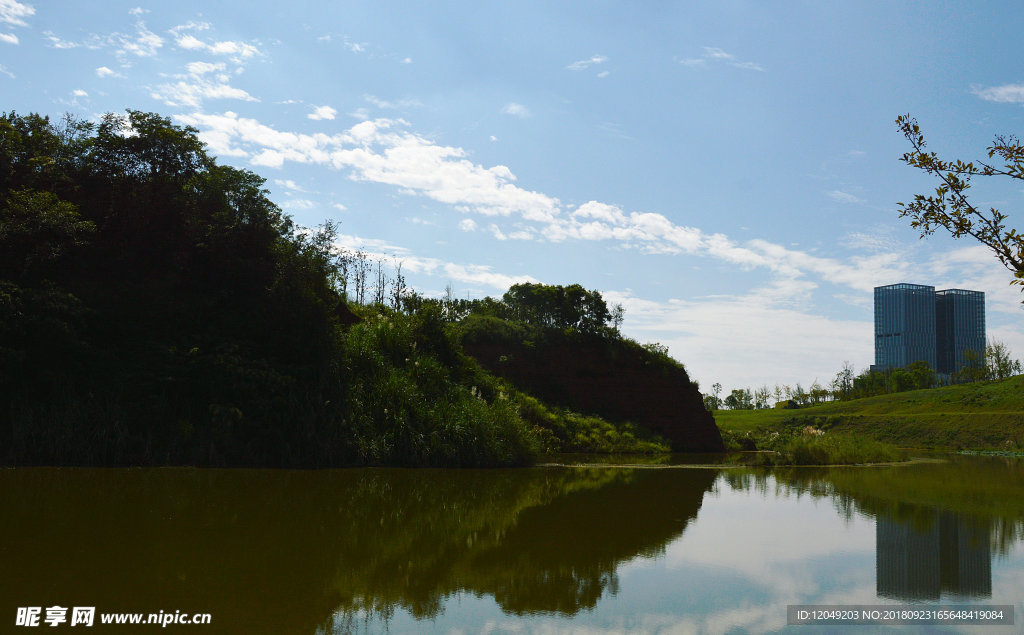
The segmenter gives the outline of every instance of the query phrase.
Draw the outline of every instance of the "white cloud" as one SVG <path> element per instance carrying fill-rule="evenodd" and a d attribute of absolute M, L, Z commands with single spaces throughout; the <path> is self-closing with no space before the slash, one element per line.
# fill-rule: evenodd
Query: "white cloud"
<path fill-rule="evenodd" d="M 332 206 L 340 211 L 346 211 L 348 208 L 344 205 L 340 203 L 333 203 Z"/>
<path fill-rule="evenodd" d="M 0 33 L 0 42 L 2 42 L 15 45 L 19 44 L 19 38 L 15 34 L 11 33 Z"/>
<path fill-rule="evenodd" d="M 833 190 L 826 193 L 826 195 L 837 202 L 846 204 L 863 203 L 864 200 L 852 194 L 838 190 Z"/>
<path fill-rule="evenodd" d="M 225 68 L 223 63 L 193 62 L 186 65 L 187 74 L 173 76 L 179 81 L 173 83 L 163 84 L 151 89 L 150 96 L 172 106 L 187 106 L 197 108 L 205 99 L 234 99 L 253 102 L 259 101 L 245 90 L 231 86 L 228 82 L 229 78 L 226 74 L 220 73 Z M 237 152 L 220 152 L 224 156 L 240 156 Z M 224 145 L 211 143 L 211 145 Z"/>
<path fill-rule="evenodd" d="M 1003 85 L 986 88 L 977 87 L 972 87 L 972 93 L 984 100 L 999 103 L 1024 103 L 1024 84 L 1005 84 Z"/>
<path fill-rule="evenodd" d="M 339 235 L 335 243 L 337 247 L 348 250 L 361 250 L 372 260 L 401 262 L 404 273 L 431 275 L 456 282 L 464 283 L 481 284 L 496 290 L 504 291 L 514 284 L 538 281 L 530 275 L 512 275 L 495 272 L 492 267 L 484 265 L 454 263 L 436 258 L 413 255 L 407 248 L 388 243 L 384 240 L 348 235 Z"/>
<path fill-rule="evenodd" d="M 403 64 L 412 64 L 413 61 L 411 57 L 406 57 L 401 60 L 402 65 Z"/>
<path fill-rule="evenodd" d="M 274 183 L 279 185 L 289 190 L 300 192 L 305 192 L 306 190 L 297 184 L 296 184 L 294 180 L 288 179 L 275 179 Z"/>
<path fill-rule="evenodd" d="M 515 102 L 511 102 L 501 109 L 501 113 L 522 118 L 526 118 L 530 116 L 530 111 L 523 105 Z"/>
<path fill-rule="evenodd" d="M 84 90 L 80 89 L 76 89 L 72 91 L 72 95 L 75 97 L 87 97 L 88 93 Z"/>
<path fill-rule="evenodd" d="M 102 36 L 94 34 L 82 41 L 77 41 L 64 40 L 49 30 L 42 33 L 55 49 L 72 49 L 82 47 L 92 49 L 113 48 L 115 54 L 124 65 L 128 65 L 127 59 L 131 56 L 140 57 L 153 57 L 164 44 L 163 38 L 148 29 L 143 21 L 139 20 L 135 25 L 135 34 L 127 34 L 116 32 Z"/>
<path fill-rule="evenodd" d="M 599 78 L 603 78 L 602 79 L 610 75 L 608 71 L 603 71 L 595 75 Z"/>
<path fill-rule="evenodd" d="M 116 49 L 116 53 L 120 56 L 133 55 L 139 57 L 149 57 L 155 55 L 158 49 L 163 46 L 163 38 L 149 30 L 141 20 L 136 25 L 136 32 L 134 36 L 114 34 L 109 37 Z"/>
<path fill-rule="evenodd" d="M 739 60 L 735 55 L 716 47 L 703 47 L 704 51 L 699 58 L 689 58 L 678 61 L 680 64 L 692 67 L 705 66 L 712 64 L 725 64 L 736 68 L 761 72 L 765 70 L 760 64 L 754 62 Z"/>
<path fill-rule="evenodd" d="M 315 108 L 313 113 L 307 114 L 307 118 L 314 120 L 333 120 L 337 114 L 337 110 L 329 106 L 323 105 L 325 106 L 319 106 Z"/>
<path fill-rule="evenodd" d="M 98 77 L 103 78 L 114 76 L 120 76 L 120 75 L 108 67 L 104 66 L 96 68 L 95 72 Z"/>
<path fill-rule="evenodd" d="M 402 109 L 421 106 L 422 105 L 417 99 L 404 98 L 397 101 L 389 101 L 381 99 L 373 95 L 364 95 L 363 100 L 381 109 Z"/>
<path fill-rule="evenodd" d="M 494 289 L 503 291 L 515 284 L 538 281 L 534 278 L 526 275 L 512 276 L 494 272 L 491 266 L 477 265 L 468 265 L 446 262 L 433 258 L 420 258 L 408 256 L 403 256 L 401 260 L 403 264 L 403 270 L 413 273 L 423 273 L 447 278 L 456 282 L 482 284 Z"/>
<path fill-rule="evenodd" d="M 910 277 L 922 266 L 911 262 L 907 248 L 877 244 L 869 253 L 824 257 L 761 239 L 738 241 L 727 236 L 676 223 L 660 213 L 632 212 L 594 200 L 574 208 L 563 205 L 557 198 L 519 186 L 514 173 L 505 165 L 487 167 L 471 162 L 462 148 L 440 145 L 407 130 L 408 124 L 400 120 L 378 119 L 363 121 L 338 134 L 299 134 L 281 131 L 230 112 L 220 115 L 196 114 L 178 119 L 201 129 L 201 137 L 215 151 L 231 150 L 250 157 L 252 164 L 279 167 L 288 162 L 320 164 L 346 171 L 350 179 L 392 185 L 404 194 L 421 196 L 452 206 L 456 211 L 488 216 L 490 233 L 499 239 L 562 241 L 604 241 L 618 247 L 656 254 L 690 254 L 708 257 L 748 270 L 759 269 L 771 275 L 770 284 L 764 286 L 765 297 L 773 302 L 790 302 L 803 298 L 822 281 L 869 293 L 875 286 Z"/>
<path fill-rule="evenodd" d="M 311 209 L 316 206 L 313 201 L 306 199 L 291 199 L 285 201 L 280 204 L 283 209 L 288 210 L 306 210 Z"/>
<path fill-rule="evenodd" d="M 70 49 L 82 46 L 80 43 L 66 40 L 64 40 L 50 31 L 44 31 L 43 34 L 53 48 L 60 49 Z"/>
<path fill-rule="evenodd" d="M 10 71 L 4 65 L 0 64 L 0 74 L 4 75 L 12 79 L 14 79 L 16 76 Z"/>
<path fill-rule="evenodd" d="M 171 84 L 161 85 L 150 93 L 153 98 L 158 99 L 171 106 L 183 106 L 198 107 L 204 99 L 235 99 L 254 102 L 258 100 L 242 89 L 236 88 L 221 82 L 213 82 L 198 78 L 191 82 L 181 81 Z"/>
<path fill-rule="evenodd" d="M 128 13 L 131 15 L 139 16 L 151 12 L 147 9 L 144 9 L 140 7 L 131 8 Z"/>
<path fill-rule="evenodd" d="M 581 71 L 593 65 L 602 64 L 608 60 L 607 56 L 599 55 L 595 55 L 590 58 L 583 60 L 579 60 L 566 66 L 566 69 L 574 71 Z"/>
<path fill-rule="evenodd" d="M 177 47 L 189 50 L 200 50 L 206 48 L 206 44 L 197 38 L 191 35 L 185 35 L 178 38 L 176 41 Z"/>
<path fill-rule="evenodd" d="M 168 30 L 176 40 L 179 38 L 184 31 L 205 31 L 211 29 L 212 25 L 207 22 L 200 22 L 190 21 L 184 24 L 178 25 Z"/>
<path fill-rule="evenodd" d="M 477 225 L 473 219 L 467 218 L 462 220 L 459 224 L 459 228 L 464 231 L 474 231 L 477 229 Z"/>
<path fill-rule="evenodd" d="M 752 70 L 762 72 L 765 70 L 760 64 L 753 62 L 745 61 L 747 62 L 734 62 L 730 63 L 731 66 L 742 69 L 747 70 Z"/>
<path fill-rule="evenodd" d="M 0 22 L 16 26 L 28 26 L 24 19 L 31 17 L 36 12 L 33 6 L 21 3 L 15 0 L 0 0 Z"/>
<path fill-rule="evenodd" d="M 669 354 L 684 361 L 692 377 L 706 387 L 715 381 L 726 380 L 733 383 L 732 387 L 758 386 L 768 382 L 801 383 L 805 386 L 816 378 L 824 384 L 836 374 L 846 359 L 860 366 L 869 364 L 873 349 L 873 324 L 869 321 L 833 319 L 783 305 L 760 294 L 691 300 L 671 299 L 659 302 L 639 298 L 628 292 L 602 291 L 608 303 L 622 303 L 626 310 L 625 333 L 642 341 L 657 341 L 669 347 Z M 765 376 L 765 369 L 771 369 L 771 376 Z"/>
<path fill-rule="evenodd" d="M 203 62 L 193 62 L 186 64 L 186 69 L 190 75 L 201 76 L 208 73 L 217 72 L 223 72 L 226 66 L 222 63 L 215 63 Z"/>
<path fill-rule="evenodd" d="M 705 52 L 703 57 L 713 60 L 723 60 L 728 61 L 735 60 L 735 56 L 726 52 L 720 48 L 712 47 L 704 47 Z"/>
<path fill-rule="evenodd" d="M 256 45 L 247 42 L 226 40 L 222 41 L 205 41 L 185 31 L 204 31 L 210 28 L 209 23 L 197 23 L 191 22 L 171 29 L 177 48 L 193 51 L 204 51 L 216 55 L 228 56 L 234 63 L 241 64 L 250 58 L 263 54 Z"/>
<path fill-rule="evenodd" d="M 886 234 L 882 233 L 871 234 L 862 232 L 852 232 L 842 239 L 842 244 L 848 248 L 864 250 L 875 252 L 882 251 L 895 252 L 900 249 L 900 244 L 895 240 Z"/>

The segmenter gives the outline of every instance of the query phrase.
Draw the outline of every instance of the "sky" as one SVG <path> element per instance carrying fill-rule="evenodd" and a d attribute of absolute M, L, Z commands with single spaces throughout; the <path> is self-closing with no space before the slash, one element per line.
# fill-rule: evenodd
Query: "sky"
<path fill-rule="evenodd" d="M 948 158 L 982 159 L 996 135 L 1024 133 L 1024 62 L 1019 45 L 1024 6 L 1013 2 L 505 2 L 197 2 L 190 0 L 155 3 L 0 0 L 0 90 L 2 110 L 91 119 L 128 109 L 155 112 L 196 129 L 217 160 L 264 176 L 271 198 L 302 226 L 338 222 L 341 245 L 401 266 L 408 284 L 428 296 L 498 297 L 514 282 L 578 283 L 625 307 L 624 334 L 641 342 L 660 342 L 703 389 L 828 383 L 847 361 L 859 372 L 873 362 L 872 287 L 900 282 L 985 291 L 989 336 L 1005 343 L 1016 357 L 1024 357 L 1024 297 L 987 247 L 939 234 L 923 240 L 898 213 L 897 203 L 934 190 L 934 181 L 898 160 L 910 148 L 894 123 L 902 113 L 917 117 L 931 149 Z M 1009 213 L 1010 226 L 1024 230 L 1024 182 L 974 182 L 973 202 Z"/>

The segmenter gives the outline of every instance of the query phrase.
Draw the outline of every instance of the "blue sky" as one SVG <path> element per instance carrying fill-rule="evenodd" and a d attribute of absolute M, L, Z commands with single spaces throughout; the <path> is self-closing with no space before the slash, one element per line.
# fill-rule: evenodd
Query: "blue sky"
<path fill-rule="evenodd" d="M 705 390 L 716 381 L 729 388 L 829 381 L 847 360 L 860 370 L 873 361 L 871 289 L 899 281 L 986 291 L 989 333 L 1024 357 L 1021 293 L 1008 285 L 1011 276 L 982 246 L 937 235 L 924 241 L 896 214 L 896 203 L 935 188 L 931 180 L 898 162 L 907 145 L 893 122 L 900 113 L 917 116 L 933 150 L 950 157 L 981 158 L 995 135 L 1024 132 L 1024 64 L 1019 45 L 1024 9 L 1011 2 L 716 2 L 712 3 L 520 2 L 164 2 L 151 4 L 0 0 L 0 83 L 4 110 L 91 118 L 129 108 L 155 112 L 196 127 L 218 160 L 252 170 L 265 177 L 273 199 L 302 225 L 339 221 L 344 245 L 400 262 L 410 284 L 428 295 L 440 295 L 449 283 L 459 297 L 497 296 L 518 280 L 585 285 L 626 306 L 625 334 L 666 344 Z M 973 200 L 1008 211 L 1013 225 L 1024 230 L 1024 183 L 976 183 Z"/>

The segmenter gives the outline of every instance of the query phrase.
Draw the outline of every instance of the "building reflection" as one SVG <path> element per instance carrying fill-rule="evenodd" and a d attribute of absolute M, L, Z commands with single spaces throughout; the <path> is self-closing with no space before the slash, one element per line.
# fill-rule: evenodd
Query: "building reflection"
<path fill-rule="evenodd" d="M 903 600 L 936 600 L 948 595 L 979 598 L 991 597 L 992 584 L 991 567 L 991 522 L 960 514 L 933 509 L 916 511 L 910 518 L 897 518 L 878 515 L 876 522 L 876 590 L 879 597 Z"/>

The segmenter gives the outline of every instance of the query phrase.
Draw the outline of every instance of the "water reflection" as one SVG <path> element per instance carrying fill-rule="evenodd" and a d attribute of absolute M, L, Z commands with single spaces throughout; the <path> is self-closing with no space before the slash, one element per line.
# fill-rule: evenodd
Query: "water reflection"
<path fill-rule="evenodd" d="M 98 611 L 182 611 L 211 613 L 218 632 L 308 633 L 345 629 L 361 620 L 388 620 L 398 608 L 421 620 L 438 616 L 447 598 L 461 592 L 491 596 L 507 614 L 575 614 L 618 592 L 618 565 L 640 556 L 656 557 L 693 522 L 718 473 L 712 470 L 545 469 L 444 471 L 362 470 L 313 472 L 188 470 L 97 470 L 21 469 L 0 471 L 0 498 L 4 511 L 0 530 L 0 615 L 13 615 L 18 606 L 96 606 Z"/>
<path fill-rule="evenodd" d="M 875 519 L 876 549 L 875 569 L 877 597 L 910 602 L 939 600 L 944 598 L 985 599 L 993 596 L 992 563 L 995 556 L 1006 556 L 1024 535 L 1024 462 L 1012 459 L 967 457 L 953 457 L 948 460 L 893 468 L 836 468 L 816 470 L 777 470 L 772 477 L 795 493 L 830 498 L 840 512 L 848 517 L 856 513 Z M 753 479 L 763 483 L 767 477 L 763 474 Z"/>
<path fill-rule="evenodd" d="M 187 470 L 0 470 L 0 624 L 20 606 L 96 606 L 98 611 L 183 611 L 211 613 L 217 633 L 304 633 L 356 631 L 482 630 L 499 623 L 525 630 L 584 628 L 597 630 L 767 631 L 785 628 L 785 604 L 934 601 L 952 597 L 1019 605 L 1018 589 L 1024 585 L 1024 560 L 1014 552 L 1024 533 L 1024 461 L 966 459 L 901 467 L 768 470 L 591 467 L 477 471 L 415 470 L 350 470 L 319 472 Z"/>
<path fill-rule="evenodd" d="M 992 593 L 992 581 L 990 540 L 992 531 L 990 522 L 965 515 L 936 509 L 923 509 L 915 520 L 899 520 L 893 517 L 879 516 L 876 521 L 876 565 L 877 593 L 879 597 L 910 601 L 937 600 L 945 594 L 971 598 L 989 598 Z"/>

